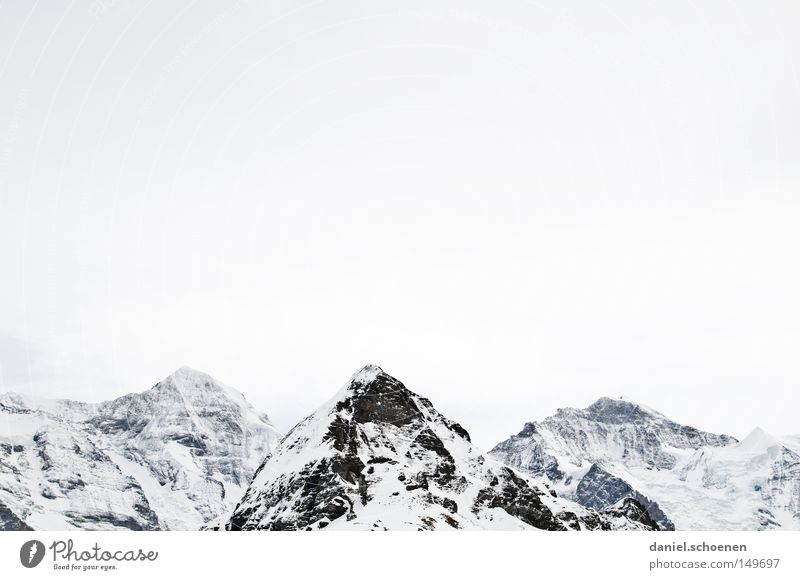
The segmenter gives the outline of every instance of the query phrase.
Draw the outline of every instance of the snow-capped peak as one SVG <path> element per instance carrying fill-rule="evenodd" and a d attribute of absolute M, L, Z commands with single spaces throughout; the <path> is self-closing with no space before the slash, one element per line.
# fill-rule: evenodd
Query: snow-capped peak
<path fill-rule="evenodd" d="M 334 403 L 350 396 L 358 389 L 375 382 L 378 377 L 386 374 L 381 367 L 373 364 L 366 364 L 353 373 L 348 380 L 325 405 L 330 405 Z"/>
<path fill-rule="evenodd" d="M 412 394 L 404 388 L 400 391 L 394 393 L 390 392 L 395 390 L 395 383 L 399 383 L 379 366 L 374 364 L 366 364 L 356 371 L 340 389 L 325 403 L 315 411 L 314 416 L 325 417 L 346 405 L 357 409 L 365 406 L 370 407 L 370 403 L 365 401 L 375 400 L 378 405 L 389 405 L 389 399 L 393 399 L 396 405 L 404 406 L 406 413 L 414 414 L 418 412 L 416 406 L 409 403 L 410 397 L 401 391 Z"/>
<path fill-rule="evenodd" d="M 744 453 L 763 453 L 771 447 L 781 445 L 777 439 L 759 427 L 755 427 L 738 445 L 737 448 Z"/>
<path fill-rule="evenodd" d="M 385 374 L 383 370 L 380 366 L 369 363 L 363 366 L 351 376 L 349 383 L 360 383 L 362 384 L 372 382 L 379 374 Z"/>
<path fill-rule="evenodd" d="M 214 382 L 214 379 L 208 374 L 204 372 L 185 365 L 183 365 L 177 369 L 167 377 L 163 381 L 172 381 L 176 383 L 193 383 L 201 381 L 205 381 Z"/>
<path fill-rule="evenodd" d="M 601 508 L 628 496 L 638 499 L 653 519 L 665 528 L 751 530 L 781 527 L 791 529 L 800 529 L 800 505 L 797 495 L 800 483 L 800 454 L 792 450 L 791 438 L 785 438 L 786 445 L 757 427 L 742 443 L 729 436 L 706 432 L 671 420 L 658 412 L 631 401 L 604 397 L 585 409 L 564 409 L 541 421 L 527 423 L 520 433 L 498 444 L 490 453 L 497 459 L 535 476 L 545 476 L 560 494 L 587 506 Z"/>
<path fill-rule="evenodd" d="M 150 389 L 94 405 L 66 400 L 51 401 L 14 395 L 0 395 L 0 506 L 6 506 L 24 524 L 37 529 L 197 529 L 204 523 L 228 514 L 249 482 L 256 468 L 278 443 L 280 436 L 265 414 L 259 413 L 239 392 L 194 369 L 183 366 Z"/>
<path fill-rule="evenodd" d="M 635 421 L 650 417 L 665 418 L 662 414 L 649 407 L 624 397 L 615 398 L 605 397 L 601 397 L 586 409 L 593 418 L 598 421 L 614 423 Z"/>
<path fill-rule="evenodd" d="M 198 389 L 216 390 L 228 392 L 233 390 L 216 380 L 206 373 L 187 366 L 182 366 L 155 385 L 153 388 L 174 388 L 184 392 L 188 392 Z"/>
<path fill-rule="evenodd" d="M 368 365 L 358 370 L 331 400 L 290 430 L 273 456 L 263 462 L 244 497 L 223 527 L 227 529 L 451 529 L 455 528 L 548 529 L 653 529 L 640 508 L 641 520 L 619 513 L 602 515 L 555 497 L 548 489 L 481 454 L 471 443 L 467 432 L 456 423 L 442 416 L 426 398 L 419 396 L 375 365 Z"/>

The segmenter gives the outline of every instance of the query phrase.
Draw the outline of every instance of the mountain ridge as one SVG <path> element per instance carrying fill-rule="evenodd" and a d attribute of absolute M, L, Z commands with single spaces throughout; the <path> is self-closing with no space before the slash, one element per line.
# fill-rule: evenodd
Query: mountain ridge
<path fill-rule="evenodd" d="M 702 431 L 694 427 L 677 423 L 655 410 L 631 401 L 602 397 L 584 409 L 563 408 L 543 420 L 526 422 L 521 431 L 496 445 L 490 452 L 493 457 L 537 477 L 544 477 L 562 495 L 587 506 L 602 507 L 618 500 L 624 495 L 638 498 L 653 519 L 666 529 L 764 529 L 779 528 L 798 529 L 800 525 L 800 454 L 791 448 L 792 437 L 778 439 L 757 428 L 741 442 L 734 437 Z"/>

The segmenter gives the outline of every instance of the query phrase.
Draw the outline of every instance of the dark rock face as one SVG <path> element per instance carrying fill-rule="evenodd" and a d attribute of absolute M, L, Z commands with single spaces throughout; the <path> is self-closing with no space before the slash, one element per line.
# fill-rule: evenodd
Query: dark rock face
<path fill-rule="evenodd" d="M 32 531 L 32 528 L 29 526 L 4 504 L 5 503 L 0 502 L 0 531 Z"/>
<path fill-rule="evenodd" d="M 608 516 L 625 518 L 639 523 L 648 528 L 655 530 L 661 530 L 668 529 L 662 527 L 654 520 L 651 517 L 644 507 L 637 499 L 630 497 L 626 497 L 616 504 L 604 510 L 603 513 Z"/>
<path fill-rule="evenodd" d="M 315 464 L 308 465 L 297 477 L 281 478 L 273 489 L 274 493 L 263 498 L 265 503 L 259 505 L 260 510 L 274 508 L 284 502 L 286 498 L 293 497 L 297 499 L 291 504 L 291 510 L 282 510 L 287 515 L 279 515 L 259 527 L 254 526 L 252 522 L 256 509 L 249 507 L 236 510 L 228 523 L 227 529 L 234 530 L 262 529 L 279 531 L 286 530 L 309 530 L 313 527 L 324 527 L 331 521 L 344 516 L 353 517 L 353 499 L 350 492 L 353 486 L 357 486 L 359 500 L 366 489 L 358 466 L 351 465 L 351 469 L 343 469 L 341 457 L 335 466 L 332 460 L 324 459 Z M 352 467 L 359 471 L 353 471 Z"/>
<path fill-rule="evenodd" d="M 348 411 L 354 423 L 389 423 L 399 426 L 408 425 L 421 417 L 420 407 L 411 394 L 400 381 L 384 373 L 379 373 L 369 381 L 353 383 L 350 396 L 338 402 L 336 406 L 337 412 Z"/>
<path fill-rule="evenodd" d="M 212 529 L 245 530 L 393 529 L 467 529 L 484 528 L 517 529 L 532 527 L 550 530 L 581 529 L 612 529 L 611 518 L 556 499 L 555 494 L 496 462 L 487 459 L 475 449 L 463 427 L 439 414 L 428 400 L 409 391 L 401 382 L 372 365 L 362 368 L 330 402 L 299 423 L 286 435 L 276 453 L 263 463 L 229 521 Z M 641 530 L 642 525 L 617 516 L 615 522 Z"/>
<path fill-rule="evenodd" d="M 622 479 L 609 473 L 594 463 L 591 468 L 578 484 L 574 499 L 582 505 L 601 511 L 611 508 L 621 501 L 627 498 L 635 499 L 653 521 L 657 523 L 658 527 L 663 530 L 675 530 L 674 525 L 656 503 L 634 489 Z"/>
<path fill-rule="evenodd" d="M 532 488 L 529 484 L 510 469 L 506 468 L 500 471 L 497 478 L 490 481 L 491 485 L 480 490 L 472 507 L 476 514 L 481 508 L 499 508 L 533 527 L 548 530 L 564 530 L 568 528 L 580 529 L 578 517 L 568 511 L 564 518 L 556 519 L 550 509 L 545 506 L 541 498 L 541 492 Z M 594 529 L 594 521 L 589 519 L 590 529 Z"/>

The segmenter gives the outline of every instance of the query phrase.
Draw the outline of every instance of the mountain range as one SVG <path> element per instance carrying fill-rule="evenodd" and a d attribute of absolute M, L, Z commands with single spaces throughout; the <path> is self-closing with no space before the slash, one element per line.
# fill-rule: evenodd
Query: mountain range
<path fill-rule="evenodd" d="M 625 497 L 635 497 L 663 530 L 733 530 L 800 529 L 800 458 L 796 438 L 777 439 L 757 428 L 740 442 L 729 436 L 710 433 L 674 422 L 655 410 L 627 400 L 602 398 L 585 409 L 566 408 L 541 421 L 526 423 L 520 432 L 497 445 L 490 453 L 492 457 L 526 473 L 547 480 L 560 495 L 586 506 L 601 509 Z"/>
<path fill-rule="evenodd" d="M 554 416 L 525 424 L 522 430 L 485 454 L 475 447 L 466 429 L 437 411 L 431 403 L 373 364 L 362 368 L 327 402 L 282 436 L 264 413 L 257 412 L 239 392 L 198 371 L 183 367 L 147 391 L 96 404 L 65 400 L 49 400 L 9 393 L 0 396 L 0 529 L 181 530 L 451 530 L 455 529 L 636 530 L 800 529 L 800 437 L 774 438 L 758 429 L 742 441 L 676 423 L 653 410 L 632 401 L 602 398 L 585 409 L 560 409 Z"/>

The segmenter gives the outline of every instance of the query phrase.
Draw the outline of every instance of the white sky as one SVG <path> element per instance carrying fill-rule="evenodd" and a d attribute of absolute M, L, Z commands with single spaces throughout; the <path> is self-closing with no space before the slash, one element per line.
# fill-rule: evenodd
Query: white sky
<path fill-rule="evenodd" d="M 624 395 L 698 427 L 742 437 L 757 424 L 776 434 L 799 432 L 800 253 L 800 3 L 787 1 L 439 2 L 37 2 L 13 0 L 0 7 L 0 389 L 96 401 L 147 388 L 183 363 L 204 370 L 240 390 L 284 430 L 323 402 L 364 362 L 378 363 L 465 426 L 485 449 L 560 406 L 585 406 L 602 395 Z"/>

